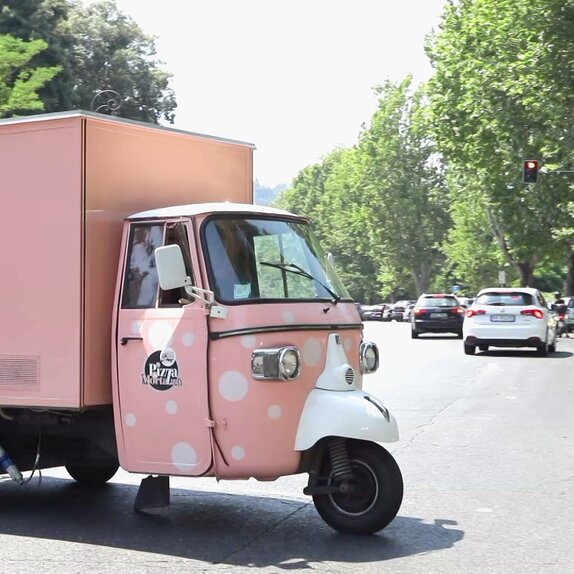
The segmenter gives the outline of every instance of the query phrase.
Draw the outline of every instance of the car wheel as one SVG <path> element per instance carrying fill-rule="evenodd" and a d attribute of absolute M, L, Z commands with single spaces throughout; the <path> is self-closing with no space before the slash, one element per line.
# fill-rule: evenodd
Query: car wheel
<path fill-rule="evenodd" d="M 488 345 L 479 345 L 479 350 L 483 352 L 484 352 L 488 351 L 489 347 Z"/>
<path fill-rule="evenodd" d="M 104 484 L 112 478 L 118 470 L 119 466 L 116 463 L 104 465 L 89 465 L 69 463 L 65 467 L 70 476 L 76 481 L 87 486 L 96 486 Z"/>
<path fill-rule="evenodd" d="M 466 343 L 464 343 L 464 353 L 467 355 L 474 355 L 476 347 L 475 345 L 471 345 Z"/>
<path fill-rule="evenodd" d="M 330 527 L 342 533 L 368 535 L 380 531 L 394 519 L 401 505 L 403 497 L 403 482 L 400 470 L 392 455 L 382 447 L 374 443 L 359 441 L 348 441 L 349 460 L 353 474 L 352 489 L 347 492 L 313 495 L 313 501 L 317 511 L 321 517 Z M 326 484 L 334 483 L 334 473 L 330 459 L 327 455 L 321 473 L 326 478 Z"/>
<path fill-rule="evenodd" d="M 463 338 L 463 334 L 462 330 L 459 330 L 456 334 L 458 339 L 462 339 Z"/>
<path fill-rule="evenodd" d="M 419 332 L 413 329 L 411 329 L 411 338 L 413 339 L 417 339 L 419 336 Z"/>

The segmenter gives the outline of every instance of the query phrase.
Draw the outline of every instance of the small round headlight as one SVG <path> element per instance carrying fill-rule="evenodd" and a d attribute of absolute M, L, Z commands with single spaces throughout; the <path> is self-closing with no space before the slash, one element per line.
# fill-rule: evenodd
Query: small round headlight
<path fill-rule="evenodd" d="M 369 342 L 362 342 L 360 348 L 360 359 L 361 373 L 366 374 L 374 372 L 378 369 L 379 363 L 379 355 L 378 348 L 375 343 Z"/>
<path fill-rule="evenodd" d="M 279 375 L 284 379 L 293 379 L 298 376 L 300 367 L 300 359 L 298 350 L 292 347 L 288 347 L 281 350 L 279 357 Z"/>

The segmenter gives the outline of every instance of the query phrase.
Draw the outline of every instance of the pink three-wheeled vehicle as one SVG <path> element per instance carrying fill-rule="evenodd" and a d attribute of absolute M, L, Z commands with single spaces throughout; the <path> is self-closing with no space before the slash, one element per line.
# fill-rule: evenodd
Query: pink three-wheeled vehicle
<path fill-rule="evenodd" d="M 362 390 L 362 375 L 376 371 L 379 359 L 376 345 L 362 340 L 362 325 L 353 302 L 314 238 L 308 219 L 281 210 L 250 205 L 224 203 L 181 206 L 147 211 L 131 216 L 124 230 L 125 268 L 118 286 L 116 369 L 118 379 L 114 385 L 115 422 L 120 465 L 128 471 L 155 474 L 142 482 L 135 507 L 141 509 L 168 489 L 168 475 L 270 480 L 286 475 L 307 472 L 310 480 L 304 492 L 312 496 L 317 510 L 328 525 L 341 532 L 367 534 L 383 529 L 396 515 L 402 502 L 403 486 L 400 470 L 390 453 L 377 443 L 398 440 L 397 425 L 392 415 L 378 399 Z"/>

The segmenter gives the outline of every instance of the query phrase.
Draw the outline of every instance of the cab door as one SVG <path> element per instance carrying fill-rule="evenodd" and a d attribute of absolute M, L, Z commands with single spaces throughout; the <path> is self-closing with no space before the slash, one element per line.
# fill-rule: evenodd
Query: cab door
<path fill-rule="evenodd" d="M 115 349 L 117 379 L 115 391 L 115 420 L 121 466 L 128 471 L 155 474 L 199 476 L 208 472 L 212 464 L 207 385 L 207 312 L 201 302 L 178 290 L 162 291 L 159 286 L 155 263 L 154 250 L 161 245 L 178 243 L 181 247 L 191 280 L 198 286 L 198 263 L 189 221 L 133 221 L 129 227 L 123 277 L 119 292 L 120 299 L 117 314 Z"/>

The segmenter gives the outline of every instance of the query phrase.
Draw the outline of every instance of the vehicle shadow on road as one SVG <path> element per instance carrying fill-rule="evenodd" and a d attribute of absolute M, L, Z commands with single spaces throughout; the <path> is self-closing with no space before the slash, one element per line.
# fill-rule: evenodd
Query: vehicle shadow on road
<path fill-rule="evenodd" d="M 68 542 L 166 555 L 216 564 L 265 567 L 272 565 L 287 570 L 312 568 L 313 563 L 340 561 L 346 563 L 358 563 L 387 560 L 451 547 L 463 538 L 464 531 L 453 528 L 457 523 L 447 519 L 424 520 L 417 518 L 399 516 L 380 534 L 365 537 L 338 534 L 325 525 L 316 512 L 312 503 L 300 500 L 178 489 L 171 488 L 171 507 L 155 515 L 137 513 L 132 509 L 138 486 L 112 483 L 98 489 L 87 489 L 71 481 L 57 478 L 44 478 L 40 486 L 29 485 L 24 487 L 5 481 L 0 482 L 0 538 L 4 535 Z"/>
<path fill-rule="evenodd" d="M 525 357 L 551 359 L 565 359 L 573 357 L 574 353 L 567 351 L 560 351 L 550 352 L 545 356 L 541 356 L 537 355 L 535 350 L 518 350 L 490 349 L 487 351 L 477 351 L 477 355 L 504 357 Z"/>

